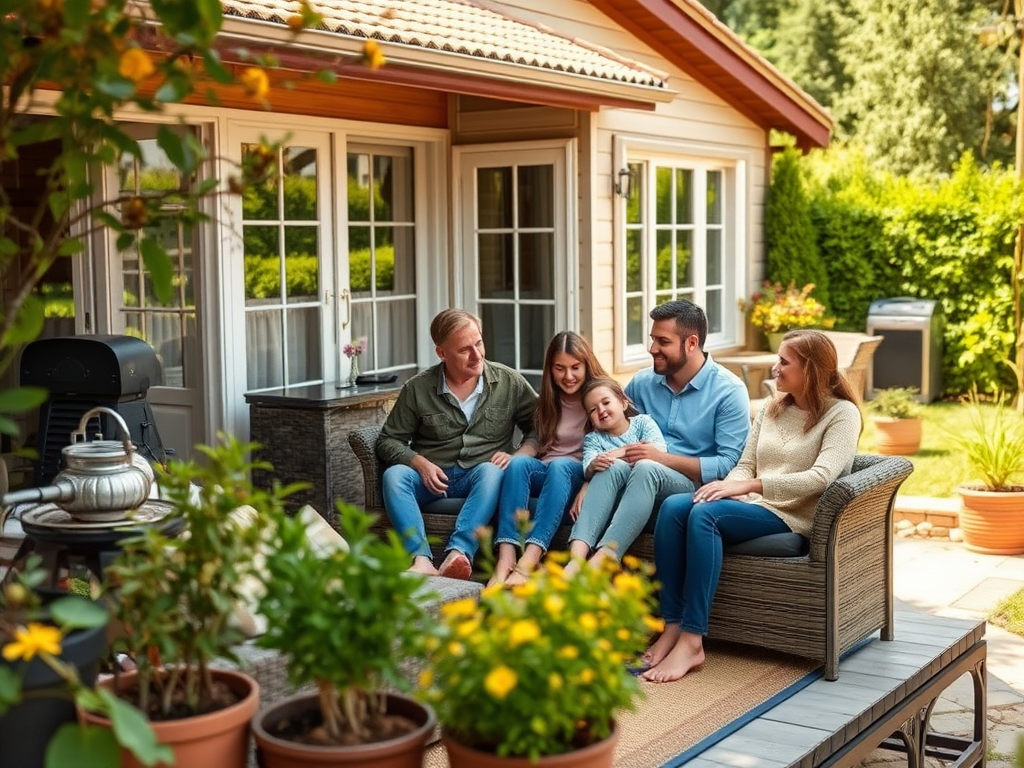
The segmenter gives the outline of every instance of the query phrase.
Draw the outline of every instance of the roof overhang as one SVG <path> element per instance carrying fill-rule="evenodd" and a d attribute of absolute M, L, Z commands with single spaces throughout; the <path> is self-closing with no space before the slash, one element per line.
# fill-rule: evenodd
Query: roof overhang
<path fill-rule="evenodd" d="M 783 130 L 795 136 L 799 147 L 805 150 L 828 145 L 833 124 L 832 118 L 822 106 L 753 50 L 702 6 L 690 0 L 589 0 L 591 4 L 668 60 L 757 124 L 767 129 Z"/>

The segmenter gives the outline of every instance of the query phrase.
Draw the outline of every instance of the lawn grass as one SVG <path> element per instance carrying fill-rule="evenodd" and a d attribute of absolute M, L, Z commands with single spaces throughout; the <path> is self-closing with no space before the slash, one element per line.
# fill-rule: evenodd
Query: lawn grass
<path fill-rule="evenodd" d="M 988 618 L 989 622 L 1019 636 L 1024 637 L 1024 588 L 1002 600 L 995 608 Z"/>
<path fill-rule="evenodd" d="M 914 472 L 901 487 L 900 494 L 911 496 L 954 497 L 956 486 L 971 479 L 963 453 L 954 445 L 952 435 L 969 433 L 970 413 L 967 407 L 958 402 L 938 402 L 921 407 L 921 415 L 923 419 L 922 444 L 918 453 L 907 457 L 914 465 Z M 875 445 L 875 430 L 870 414 L 866 412 L 864 427 L 859 446 L 860 452 L 873 453 Z"/>

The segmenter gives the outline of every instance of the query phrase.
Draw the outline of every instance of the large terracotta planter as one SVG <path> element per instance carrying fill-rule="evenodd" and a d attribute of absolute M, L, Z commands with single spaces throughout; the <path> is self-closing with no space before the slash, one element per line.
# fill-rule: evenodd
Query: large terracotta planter
<path fill-rule="evenodd" d="M 922 437 L 922 422 L 921 418 L 900 419 L 880 417 L 873 418 L 875 428 L 875 444 L 877 453 L 885 455 L 912 455 L 919 450 Z"/>
<path fill-rule="evenodd" d="M 74 723 L 77 718 L 75 704 L 64 688 L 64 681 L 41 659 L 37 657 L 30 661 L 22 674 L 22 690 L 27 694 L 23 700 L 9 709 L 0 719 L 0 766 L 17 766 L 21 768 L 42 768 L 48 743 L 57 730 L 65 723 Z M 92 685 L 97 676 L 99 661 L 107 650 L 106 625 L 73 632 L 64 639 L 60 658 L 76 667 L 83 684 Z M 19 666 L 0 659 L 0 665 L 15 669 Z M 47 690 L 53 690 L 52 695 L 46 695 Z"/>
<path fill-rule="evenodd" d="M 284 700 L 265 709 L 253 721 L 253 731 L 259 752 L 261 768 L 296 768 L 304 766 L 359 768 L 421 768 L 425 746 L 436 725 L 436 716 L 431 708 L 399 694 L 387 694 L 386 711 L 390 714 L 402 714 L 421 726 L 412 732 L 396 739 L 358 746 L 321 746 L 298 743 L 271 735 L 274 725 L 284 719 L 320 708 L 317 694 L 302 694 Z"/>
<path fill-rule="evenodd" d="M 959 515 L 959 524 L 964 536 L 964 544 L 969 550 L 985 554 L 1010 555 L 1024 554 L 1024 491 L 1008 492 L 984 491 L 972 486 L 960 486 L 957 490 L 961 497 L 961 509 Z"/>
<path fill-rule="evenodd" d="M 619 739 L 619 728 L 615 725 L 610 736 L 606 739 L 579 750 L 554 756 L 541 757 L 535 762 L 525 757 L 500 757 L 492 753 L 479 751 L 468 747 L 443 734 L 442 739 L 448 754 L 450 768 L 612 768 L 615 750 Z"/>
<path fill-rule="evenodd" d="M 173 748 L 175 755 L 175 766 L 180 768 L 206 766 L 221 768 L 246 768 L 250 745 L 250 722 L 259 705 L 259 687 L 255 680 L 241 673 L 224 670 L 213 670 L 213 677 L 223 681 L 241 698 L 239 702 L 227 708 L 202 715 L 174 720 L 151 722 L 158 742 Z M 136 672 L 119 675 L 117 679 L 118 690 L 129 690 L 136 685 Z M 128 751 L 122 751 L 122 768 L 143 768 Z M 85 712 L 86 719 L 96 724 L 109 725 L 109 719 Z M 157 768 L 167 768 L 163 762 Z M 106 684 L 113 685 L 113 679 Z"/>

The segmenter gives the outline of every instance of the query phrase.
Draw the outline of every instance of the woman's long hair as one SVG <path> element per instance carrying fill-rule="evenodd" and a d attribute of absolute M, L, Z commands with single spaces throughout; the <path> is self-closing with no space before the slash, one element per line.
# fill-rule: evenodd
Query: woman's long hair
<path fill-rule="evenodd" d="M 858 405 L 858 399 L 844 374 L 839 370 L 837 352 L 831 340 L 820 331 L 801 329 L 789 331 L 782 340 L 787 346 L 788 351 L 796 357 L 803 366 L 805 390 L 803 394 L 808 412 L 804 426 L 805 432 L 813 428 L 834 400 L 847 400 Z M 769 405 L 767 415 L 775 419 L 788 407 L 795 405 L 795 398 L 787 392 L 783 397 L 775 398 Z"/>
<path fill-rule="evenodd" d="M 620 383 L 609 376 L 593 377 L 581 390 L 581 399 L 585 401 L 587 394 L 600 387 L 605 387 L 624 403 L 624 415 L 629 419 L 638 416 L 640 412 L 625 393 Z M 588 434 L 596 430 L 588 415 L 585 430 Z"/>
<path fill-rule="evenodd" d="M 586 366 L 585 380 L 580 388 L 581 393 L 595 377 L 608 377 L 607 373 L 596 357 L 588 342 L 580 335 L 570 330 L 556 333 L 549 343 L 544 359 L 542 381 L 534 418 L 534 423 L 539 445 L 538 456 L 542 455 L 550 449 L 555 440 L 562 412 L 561 389 L 554 384 L 552 368 L 555 356 L 560 353 L 566 353 Z"/>

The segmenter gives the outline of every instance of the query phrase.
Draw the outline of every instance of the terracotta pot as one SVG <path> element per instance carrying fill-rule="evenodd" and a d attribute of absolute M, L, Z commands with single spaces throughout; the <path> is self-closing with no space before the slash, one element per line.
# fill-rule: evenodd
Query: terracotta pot
<path fill-rule="evenodd" d="M 912 455 L 919 450 L 922 437 L 922 422 L 921 418 L 899 419 L 880 417 L 873 418 L 875 428 L 875 449 L 877 453 L 885 455 Z"/>
<path fill-rule="evenodd" d="M 242 697 L 239 702 L 227 708 L 202 715 L 174 720 L 151 722 L 158 742 L 173 748 L 176 757 L 174 765 L 179 767 L 196 766 L 216 766 L 220 768 L 245 768 L 248 761 L 250 742 L 250 722 L 259 705 L 259 687 L 254 679 L 241 673 L 224 670 L 212 670 L 214 678 L 225 682 L 231 690 Z M 135 672 L 118 675 L 118 691 L 129 690 L 137 685 Z M 143 768 L 128 751 L 122 751 L 122 768 Z M 90 713 L 84 713 L 87 720 L 96 724 L 109 726 L 109 719 Z M 113 686 L 114 678 L 103 684 Z M 166 764 L 160 763 L 157 768 L 166 768 Z"/>
<path fill-rule="evenodd" d="M 468 747 L 442 734 L 442 740 L 447 750 L 450 768 L 612 768 L 615 750 L 619 737 L 619 730 L 616 723 L 608 738 L 579 750 L 554 756 L 541 757 L 535 762 L 525 757 L 500 757 L 492 753 L 479 751 Z"/>
<path fill-rule="evenodd" d="M 294 696 L 266 708 L 252 722 L 261 768 L 295 768 L 299 766 L 344 766 L 348 768 L 421 768 L 425 745 L 437 724 L 433 709 L 398 694 L 387 694 L 386 713 L 404 715 L 420 725 L 416 730 L 397 739 L 357 746 L 324 746 L 303 744 L 276 737 L 270 733 L 276 723 L 292 716 L 319 709 L 319 697 L 314 693 Z"/>
<path fill-rule="evenodd" d="M 960 486 L 957 490 L 961 497 L 961 509 L 959 515 L 959 524 L 964 536 L 964 544 L 969 550 L 985 554 L 1012 555 L 1024 554 L 1024 491 L 1011 492 L 984 491 L 972 486 Z"/>

